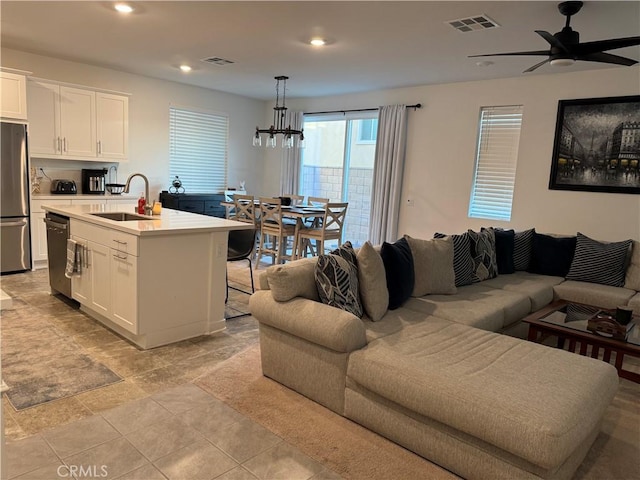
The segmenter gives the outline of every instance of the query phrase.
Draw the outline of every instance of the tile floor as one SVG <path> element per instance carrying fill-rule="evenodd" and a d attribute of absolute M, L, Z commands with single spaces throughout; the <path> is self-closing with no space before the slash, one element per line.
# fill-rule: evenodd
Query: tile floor
<path fill-rule="evenodd" d="M 341 478 L 261 426 L 237 412 L 190 382 L 219 363 L 259 341 L 257 322 L 250 316 L 229 320 L 226 332 L 201 337 L 146 351 L 140 350 L 80 312 L 76 306 L 49 295 L 47 270 L 38 271 L 2 277 L 2 287 L 13 299 L 12 309 L 1 312 L 7 321 L 16 314 L 23 322 L 35 317 L 49 322 L 65 334 L 72 337 L 84 353 L 103 363 L 123 378 L 122 382 L 19 411 L 3 396 L 3 416 L 7 441 L 6 452 L 9 479 L 103 478 L 141 480 L 172 479 L 337 479 Z M 230 290 L 229 306 L 237 311 L 247 311 L 247 295 Z"/>

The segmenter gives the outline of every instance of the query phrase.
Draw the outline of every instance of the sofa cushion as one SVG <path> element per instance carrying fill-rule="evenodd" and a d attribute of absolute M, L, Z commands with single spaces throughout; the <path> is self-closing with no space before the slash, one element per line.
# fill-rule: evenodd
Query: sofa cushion
<path fill-rule="evenodd" d="M 358 317 L 362 317 L 363 313 L 363 309 L 360 301 L 358 283 L 358 272 L 351 262 L 339 255 L 331 254 L 327 255 L 319 255 L 315 270 L 315 278 L 319 296 L 322 303 L 347 311 Z"/>
<path fill-rule="evenodd" d="M 410 299 L 405 305 L 406 308 L 478 328 L 495 332 L 527 315 L 531 308 L 531 302 L 526 295 L 516 292 L 486 287 L 480 284 L 476 284 L 458 288 L 458 294 L 452 296 L 440 295 L 430 295 L 423 297 Z"/>
<path fill-rule="evenodd" d="M 575 252 L 571 266 L 566 278 L 570 280 L 589 282 L 618 287 L 623 287 L 625 280 L 625 272 L 627 256 L 632 240 L 617 242 L 605 243 L 594 240 L 579 232 L 578 232 Z"/>
<path fill-rule="evenodd" d="M 456 294 L 455 277 L 453 266 L 454 251 L 453 242 L 451 238 L 425 240 L 404 236 L 410 247 L 413 258 L 415 281 L 412 297 L 421 296 L 429 294 Z"/>
<path fill-rule="evenodd" d="M 514 256 L 515 240 L 515 234 L 514 230 L 506 230 L 494 229 L 496 252 L 496 257 L 498 272 L 499 275 L 511 274 L 515 272 Z"/>
<path fill-rule="evenodd" d="M 395 404 L 468 434 L 544 468 L 557 468 L 597 426 L 617 390 L 618 378 L 614 367 L 601 361 L 526 341 L 488 332 L 435 318 L 410 326 L 395 334 L 373 341 L 365 348 L 351 354 L 347 372 L 349 388 L 363 388 Z"/>
<path fill-rule="evenodd" d="M 319 301 L 318 291 L 316 286 L 314 272 L 318 257 L 311 257 L 298 260 L 282 265 L 274 265 L 267 268 L 266 273 L 270 291 L 273 297 L 277 301 L 284 302 L 298 296 L 312 300 Z"/>
<path fill-rule="evenodd" d="M 531 304 L 531 311 L 537 311 L 553 301 L 554 297 L 553 286 L 563 282 L 565 280 L 561 277 L 554 277 L 550 276 L 533 274 L 526 272 L 516 272 L 511 275 L 501 275 L 493 279 L 488 280 L 482 283 L 482 287 L 496 288 L 520 293 L 529 297 Z"/>
<path fill-rule="evenodd" d="M 640 291 L 640 242 L 634 240 L 629 264 L 627 268 L 625 282 L 624 287 L 632 290 Z"/>
<path fill-rule="evenodd" d="M 384 242 L 381 248 L 381 256 L 384 264 L 386 277 L 387 287 L 389 294 L 389 303 L 388 308 L 391 310 L 398 308 L 410 297 L 413 291 L 415 282 L 415 277 L 412 254 L 410 247 L 406 239 L 402 238 L 392 244 Z"/>
<path fill-rule="evenodd" d="M 471 253 L 470 240 L 469 235 L 466 231 L 465 233 L 451 235 L 454 247 L 454 256 L 453 265 L 455 277 L 455 285 L 456 287 L 473 284 L 473 274 L 475 266 Z M 447 235 L 440 233 L 435 233 L 433 237 L 437 239 L 447 237 Z"/>
<path fill-rule="evenodd" d="M 388 310 L 384 316 L 380 321 L 373 322 L 365 316 L 362 320 L 366 333 L 367 341 L 370 342 L 374 340 L 397 332 L 410 325 L 421 323 L 428 320 L 432 317 L 421 312 L 409 309 L 404 306 L 394 310 Z"/>
<path fill-rule="evenodd" d="M 386 314 L 389 301 L 389 296 L 386 283 L 386 277 L 384 264 L 380 255 L 368 240 L 360 248 L 357 253 L 359 290 L 360 288 L 360 296 L 365 313 L 373 321 L 379 320 Z"/>
<path fill-rule="evenodd" d="M 534 232 L 532 256 L 529 271 L 536 274 L 565 277 L 569 271 L 574 255 L 576 244 L 576 237 L 556 237 L 540 234 Z"/>
<path fill-rule="evenodd" d="M 568 280 L 560 284 L 554 286 L 554 298 L 606 308 L 614 308 L 620 305 L 626 305 L 629 300 L 635 295 L 635 291 L 621 287 L 616 287 L 586 282 Z"/>
<path fill-rule="evenodd" d="M 468 231 L 470 242 L 471 254 L 474 261 L 474 270 L 472 280 L 475 283 L 492 278 L 496 277 L 498 273 L 495 242 L 495 235 L 493 229 L 486 229 L 482 228 L 481 232 L 476 232 L 470 229 Z"/>
<path fill-rule="evenodd" d="M 529 269 L 532 256 L 533 241 L 533 237 L 535 233 L 535 229 L 529 229 L 527 230 L 515 232 L 514 237 L 514 267 L 516 271 L 525 271 Z"/>

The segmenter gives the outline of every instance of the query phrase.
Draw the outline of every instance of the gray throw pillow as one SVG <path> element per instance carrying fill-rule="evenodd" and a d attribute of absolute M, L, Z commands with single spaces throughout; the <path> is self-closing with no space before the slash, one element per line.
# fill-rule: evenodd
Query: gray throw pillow
<path fill-rule="evenodd" d="M 298 260 L 282 265 L 274 265 L 267 268 L 266 273 L 270 290 L 275 301 L 283 302 L 290 300 L 297 296 L 306 298 L 315 301 L 319 301 L 315 280 L 314 272 L 317 261 L 317 257 L 311 257 Z"/>
<path fill-rule="evenodd" d="M 626 259 L 632 240 L 608 243 L 598 242 L 578 232 L 574 256 L 566 279 L 622 287 L 625 282 L 625 275 Z"/>
<path fill-rule="evenodd" d="M 457 290 L 455 283 L 455 275 L 453 266 L 454 254 L 454 245 L 451 237 L 427 240 L 414 238 L 405 235 L 411 249 L 414 263 L 415 281 L 412 296 L 417 297 L 429 294 L 455 294 Z"/>
<path fill-rule="evenodd" d="M 632 249 L 628 266 L 626 272 L 625 285 L 624 283 L 625 288 L 640 291 L 640 242 L 634 240 L 632 245 Z"/>
<path fill-rule="evenodd" d="M 315 280 L 318 294 L 322 303 L 347 311 L 360 318 L 363 314 L 362 304 L 360 303 L 358 281 L 358 272 L 349 261 L 339 255 L 330 254 L 319 256 L 315 269 Z"/>
<path fill-rule="evenodd" d="M 386 283 L 386 279 L 385 270 L 382 258 L 369 241 L 367 241 L 360 248 L 357 254 L 359 287 L 360 295 L 364 311 L 372 321 L 377 321 L 381 319 L 387 311 L 389 300 L 389 295 Z"/>

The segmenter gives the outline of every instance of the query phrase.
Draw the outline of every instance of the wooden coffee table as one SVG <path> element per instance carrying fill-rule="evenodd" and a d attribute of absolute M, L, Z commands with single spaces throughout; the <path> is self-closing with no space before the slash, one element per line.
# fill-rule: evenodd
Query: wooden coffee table
<path fill-rule="evenodd" d="M 558 340 L 558 348 L 564 348 L 565 341 L 569 342 L 568 351 L 593 358 L 599 358 L 608 363 L 613 363 L 620 377 L 640 384 L 640 374 L 623 369 L 624 356 L 627 355 L 640 358 L 640 316 L 634 315 L 631 321 L 634 325 L 629 329 L 625 340 L 617 340 L 607 335 L 592 331 L 587 329 L 588 319 L 600 311 L 608 309 L 563 300 L 559 300 L 526 317 L 523 321 L 529 324 L 528 341 L 539 342 L 550 336 L 556 336 Z"/>

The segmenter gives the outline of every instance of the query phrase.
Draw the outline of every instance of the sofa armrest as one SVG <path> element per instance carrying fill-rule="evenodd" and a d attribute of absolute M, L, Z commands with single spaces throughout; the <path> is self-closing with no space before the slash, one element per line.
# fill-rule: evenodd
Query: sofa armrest
<path fill-rule="evenodd" d="M 250 309 L 253 316 L 260 322 L 311 342 L 335 351 L 347 353 L 364 347 L 367 343 L 364 326 L 359 318 L 348 312 L 324 304 L 300 297 L 295 298 L 286 302 L 278 302 L 273 299 L 270 291 L 256 291 L 250 298 Z"/>

